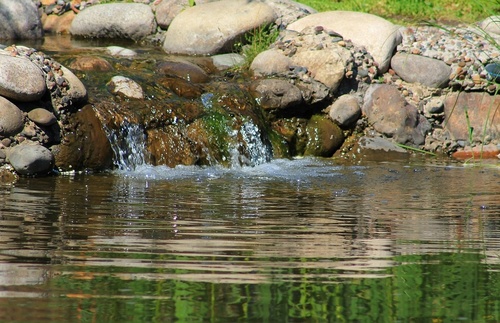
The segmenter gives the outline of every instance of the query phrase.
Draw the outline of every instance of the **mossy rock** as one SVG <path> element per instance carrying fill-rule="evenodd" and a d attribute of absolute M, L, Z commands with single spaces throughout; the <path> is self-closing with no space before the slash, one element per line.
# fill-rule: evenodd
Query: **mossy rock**
<path fill-rule="evenodd" d="M 308 156 L 331 157 L 336 150 L 341 147 L 344 140 L 344 136 L 342 130 L 335 123 L 325 116 L 315 115 L 307 122 L 306 131 L 308 139 L 305 150 L 304 155 Z"/>

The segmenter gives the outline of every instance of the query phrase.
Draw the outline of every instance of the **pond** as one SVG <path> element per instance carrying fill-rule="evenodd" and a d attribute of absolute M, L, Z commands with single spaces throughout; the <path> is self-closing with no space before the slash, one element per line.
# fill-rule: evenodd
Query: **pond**
<path fill-rule="evenodd" d="M 24 178 L 14 185 L 0 187 L 0 322 L 458 322 L 500 322 L 500 171 L 497 164 L 470 167 L 460 163 L 416 158 L 400 161 L 365 161 L 355 165 L 345 165 L 332 159 L 305 159 L 279 160 L 253 167 L 186 167 L 138 166 L 135 170 L 96 174 L 77 174 L 43 178 Z"/>

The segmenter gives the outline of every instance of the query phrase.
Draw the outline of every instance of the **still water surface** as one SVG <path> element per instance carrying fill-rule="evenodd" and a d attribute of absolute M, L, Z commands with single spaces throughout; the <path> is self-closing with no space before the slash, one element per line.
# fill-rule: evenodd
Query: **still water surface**
<path fill-rule="evenodd" d="M 278 160 L 259 166 L 233 169 L 180 167 L 174 168 L 142 166 L 133 171 L 93 175 L 76 175 L 22 180 L 12 186 L 0 187 L 0 322 L 459 322 L 500 322 L 500 170 L 497 165 L 477 167 L 423 161 L 369 162 L 356 166 L 339 165 L 330 160 L 301 159 L 292 161 Z"/>

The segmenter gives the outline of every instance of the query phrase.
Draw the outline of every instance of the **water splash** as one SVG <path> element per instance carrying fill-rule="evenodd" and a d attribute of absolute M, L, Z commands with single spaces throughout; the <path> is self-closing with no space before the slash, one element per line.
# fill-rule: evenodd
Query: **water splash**
<path fill-rule="evenodd" d="M 136 167 L 146 164 L 146 158 L 145 154 L 146 150 L 146 142 L 147 138 L 143 127 L 136 124 L 132 124 L 127 121 L 124 121 L 118 130 L 113 130 L 107 129 L 108 137 L 115 156 L 115 166 L 120 170 L 126 170 L 131 171 L 136 169 Z"/>
<path fill-rule="evenodd" d="M 263 140 L 260 129 L 251 121 L 246 121 L 241 127 L 239 131 L 241 135 L 243 141 L 245 162 L 241 164 L 252 166 L 263 164 L 271 161 L 272 157 L 272 149 L 271 145 Z"/>

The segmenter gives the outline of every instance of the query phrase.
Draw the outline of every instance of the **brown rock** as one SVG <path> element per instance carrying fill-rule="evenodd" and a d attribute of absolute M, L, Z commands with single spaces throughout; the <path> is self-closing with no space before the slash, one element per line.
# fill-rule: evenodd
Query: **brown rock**
<path fill-rule="evenodd" d="M 113 69 L 112 65 L 108 61 L 104 59 L 99 57 L 89 56 L 79 56 L 68 66 L 72 69 L 83 71 L 102 71 L 100 72 L 112 71 Z"/>
<path fill-rule="evenodd" d="M 446 97 L 444 104 L 445 119 L 444 123 L 446 128 L 456 140 L 469 140 L 469 123 L 472 128 L 473 139 L 482 142 L 487 135 L 490 139 L 500 139 L 500 96 L 491 95 L 487 93 L 469 92 L 461 92 L 459 93 L 453 93 Z"/>
<path fill-rule="evenodd" d="M 49 126 L 57 122 L 57 119 L 53 113 L 45 109 L 41 108 L 35 108 L 28 113 L 28 118 L 37 124 L 43 126 Z"/>
<path fill-rule="evenodd" d="M 304 154 L 308 155 L 326 157 L 331 157 L 336 150 L 342 145 L 344 138 L 342 130 L 330 119 L 324 116 L 314 115 L 309 121 L 307 125 L 306 130 L 308 137 L 308 142 Z"/>
<path fill-rule="evenodd" d="M 166 61 L 159 64 L 156 70 L 161 74 L 172 76 L 176 76 L 184 79 L 187 81 L 194 83 L 205 83 L 209 81 L 208 75 L 203 69 L 196 65 L 188 62 L 174 61 Z"/>

